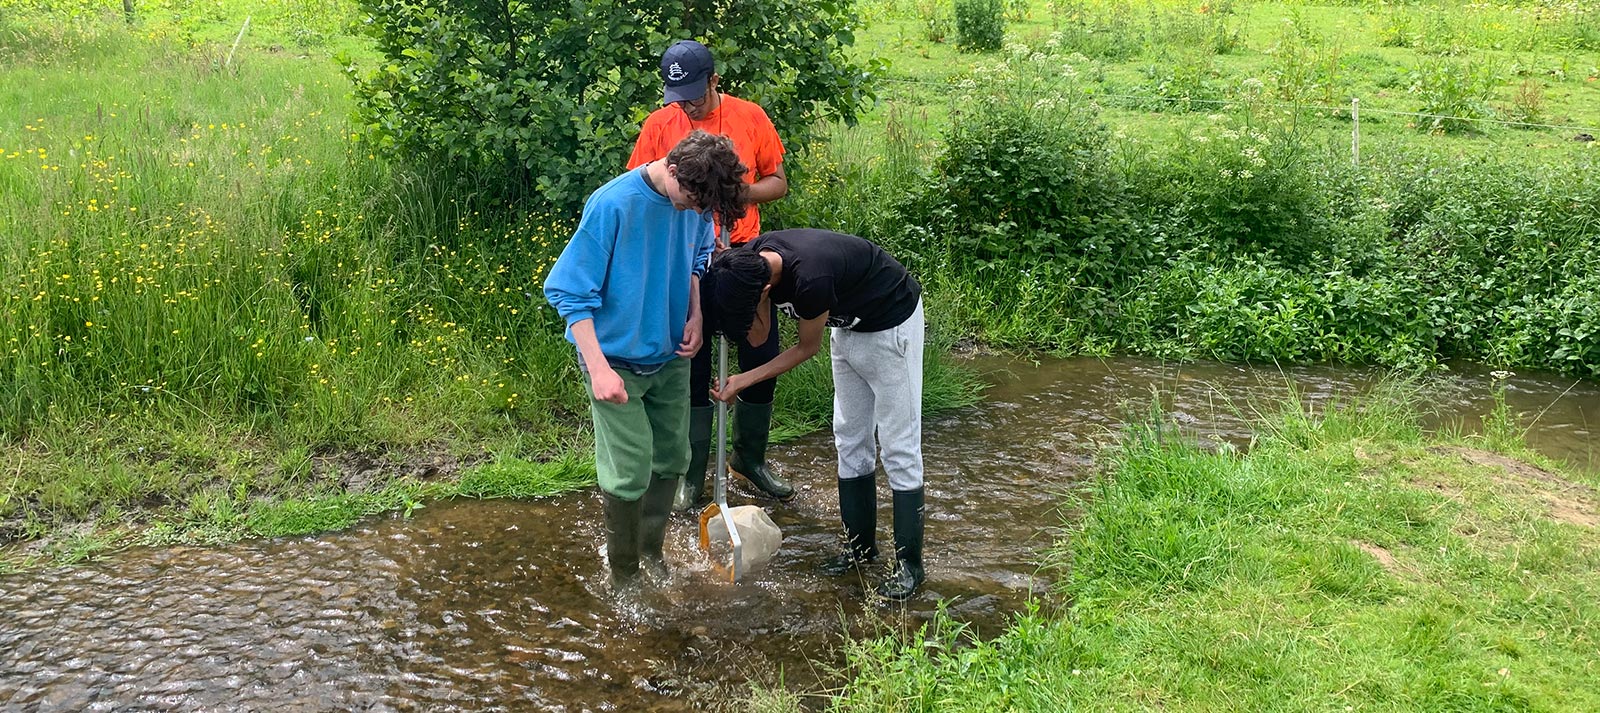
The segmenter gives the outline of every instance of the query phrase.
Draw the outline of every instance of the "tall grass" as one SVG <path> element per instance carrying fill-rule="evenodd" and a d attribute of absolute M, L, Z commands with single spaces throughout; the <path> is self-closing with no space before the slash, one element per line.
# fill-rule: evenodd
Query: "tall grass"
<path fill-rule="evenodd" d="M 441 441 L 520 442 L 547 456 L 573 435 L 583 400 L 558 323 L 544 304 L 538 286 L 570 230 L 561 222 L 476 200 L 469 178 L 386 165 L 349 137 L 345 89 L 333 64 L 261 53 L 224 68 L 204 53 L 114 24 L 97 24 L 22 43 L 6 42 L 0 74 L 0 104 L 10 109 L 0 128 L 0 208 L 8 230 L 0 248 L 0 435 L 14 450 L 16 479 L 0 502 L 3 539 L 30 539 L 56 525 L 85 518 L 117 523 L 151 507 L 213 511 L 224 501 L 293 493 L 306 485 L 278 478 L 264 445 L 370 448 Z"/>
<path fill-rule="evenodd" d="M 532 216 L 488 215 L 472 208 L 468 195 L 449 199 L 451 182 L 437 179 L 423 189 L 434 210 L 400 209 L 390 185 L 397 175 L 345 136 L 343 91 L 326 67 L 264 60 L 232 75 L 131 44 L 115 62 L 144 67 L 173 63 L 185 82 L 63 63 L 18 66 L 7 70 L 11 104 L 38 116 L 3 133 L 8 157 L 0 167 L 11 231 L 2 281 L 8 298 L 0 341 L 7 344 L 4 433 L 25 435 L 49 409 L 66 419 L 127 409 L 201 404 L 234 418 L 269 417 L 319 437 L 362 432 L 369 417 L 395 396 L 468 396 L 511 411 L 558 394 L 503 384 L 529 384 L 523 348 L 547 335 L 533 291 L 565 237 L 564 226 Z"/>

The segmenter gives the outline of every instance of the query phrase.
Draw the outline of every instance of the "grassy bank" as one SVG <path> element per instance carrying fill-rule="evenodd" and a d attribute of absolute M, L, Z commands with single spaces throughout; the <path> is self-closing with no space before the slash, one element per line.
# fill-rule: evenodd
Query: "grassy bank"
<path fill-rule="evenodd" d="M 7 45 L 0 181 L 6 218 L 0 313 L 0 431 L 5 434 L 8 486 L 0 502 L 0 539 L 12 553 L 44 539 L 70 559 L 153 525 L 145 539 L 214 539 L 242 531 L 238 521 L 285 499 L 377 495 L 402 484 L 406 463 L 352 469 L 341 454 L 360 451 L 371 461 L 478 462 L 496 453 L 542 460 L 566 451 L 579 434 L 564 416 L 581 408 L 558 335 L 549 333 L 529 292 L 564 237 L 560 227 L 532 216 L 474 214 L 469 196 L 450 193 L 433 177 L 400 173 L 348 140 L 345 91 L 329 61 L 267 53 L 240 54 L 230 67 L 184 43 L 101 23 Z M 271 535 L 280 528 L 254 525 L 247 530 Z M 455 467 L 416 470 L 454 476 Z"/>
<path fill-rule="evenodd" d="M 1451 438 L 1421 433 L 1409 408 L 1374 402 L 1315 415 L 1291 410 L 1265 418 L 1250 453 L 1207 451 L 1160 425 L 1131 428 L 1105 463 L 1106 472 L 1074 497 L 1049 565 L 1058 576 L 1058 606 L 1042 603 L 1017 617 L 1004 633 L 982 642 L 943 621 L 910 640 L 882 639 L 851 644 L 849 683 L 831 709 L 847 711 L 1281 710 L 1486 711 L 1577 711 L 1600 707 L 1600 655 L 1600 492 L 1593 477 L 1567 474 L 1516 448 L 1516 432 L 1503 415 L 1490 419 L 1489 437 Z"/>

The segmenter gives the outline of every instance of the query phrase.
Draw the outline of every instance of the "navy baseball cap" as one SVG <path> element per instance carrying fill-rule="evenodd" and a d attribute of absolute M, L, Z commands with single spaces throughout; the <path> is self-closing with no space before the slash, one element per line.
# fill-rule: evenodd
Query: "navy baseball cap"
<path fill-rule="evenodd" d="M 706 94 L 709 76 L 714 72 L 714 60 L 709 50 L 701 43 L 691 40 L 683 40 L 674 44 L 663 53 L 660 65 L 664 86 L 664 102 L 668 104 L 676 102 L 697 100 Z"/>

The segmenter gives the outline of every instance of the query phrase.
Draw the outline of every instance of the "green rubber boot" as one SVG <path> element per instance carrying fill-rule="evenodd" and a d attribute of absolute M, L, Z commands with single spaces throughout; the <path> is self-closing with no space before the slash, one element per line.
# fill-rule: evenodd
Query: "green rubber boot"
<path fill-rule="evenodd" d="M 669 571 L 664 559 L 664 543 L 668 520 L 673 508 L 673 501 L 680 488 L 678 478 L 662 478 L 653 476 L 651 483 L 642 497 L 640 535 L 641 544 L 640 557 L 642 565 L 654 578 L 664 579 Z"/>
<path fill-rule="evenodd" d="M 712 424 L 714 416 L 714 406 L 690 407 L 690 418 L 689 433 L 691 456 L 689 467 L 684 476 L 680 480 L 672 506 L 672 510 L 683 511 L 694 510 L 705 505 L 709 501 L 704 498 L 704 487 L 712 435 Z"/>
<path fill-rule="evenodd" d="M 923 563 L 924 515 L 925 508 L 923 488 L 918 488 L 912 491 L 893 492 L 894 536 L 896 552 L 896 562 L 895 569 L 877 590 L 880 595 L 893 601 L 902 601 L 911 597 L 924 581 L 925 574 Z"/>
<path fill-rule="evenodd" d="M 643 498 L 633 501 L 624 500 L 602 490 L 607 531 L 607 550 L 610 572 L 610 579 L 613 591 L 620 592 L 637 589 L 640 578 L 641 527 Z"/>
<path fill-rule="evenodd" d="M 794 488 L 768 468 L 765 455 L 769 439 L 772 404 L 753 404 L 736 398 L 737 404 L 733 411 L 732 424 L 732 452 L 729 468 L 742 476 L 767 495 L 785 502 L 794 497 Z"/>

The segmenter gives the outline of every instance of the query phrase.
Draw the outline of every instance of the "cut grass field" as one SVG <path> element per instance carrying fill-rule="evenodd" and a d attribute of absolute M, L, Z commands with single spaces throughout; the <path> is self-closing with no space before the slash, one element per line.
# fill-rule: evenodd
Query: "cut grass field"
<path fill-rule="evenodd" d="M 1212 112 L 1251 101 L 1340 111 L 1360 97 L 1365 123 L 1380 133 L 1403 128 L 1416 132 L 1416 118 L 1384 114 L 1446 108 L 1446 99 L 1490 122 L 1476 127 L 1481 134 L 1503 137 L 1500 122 L 1600 127 L 1600 11 L 1579 3 L 1473 4 L 1449 1 L 1396 4 L 1284 2 L 1186 2 L 1171 0 L 1083 0 L 1076 2 L 1006 3 L 1019 10 L 1008 13 L 1006 45 L 1075 59 L 1075 71 L 1086 72 L 1118 119 L 1135 127 L 1158 122 L 1162 116 Z M 871 0 L 861 3 L 863 22 L 856 48 L 859 57 L 882 61 L 891 86 L 936 88 L 970 78 L 974 67 L 1004 60 L 1009 52 L 961 52 L 947 3 L 904 0 Z M 942 41 L 931 40 L 930 18 L 942 18 Z M 1321 112 L 1346 124 L 1349 116 Z M 937 105 L 936 93 L 923 95 Z"/>

